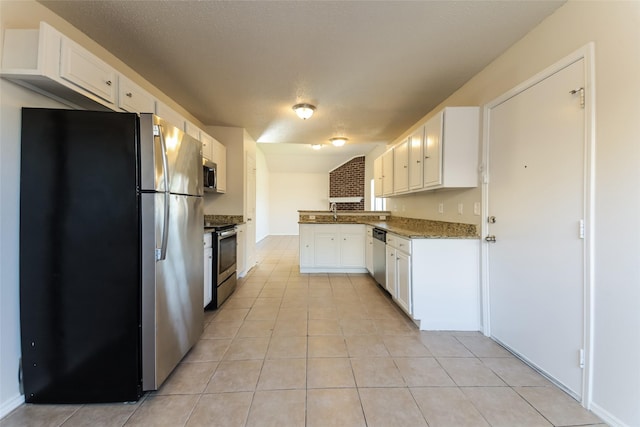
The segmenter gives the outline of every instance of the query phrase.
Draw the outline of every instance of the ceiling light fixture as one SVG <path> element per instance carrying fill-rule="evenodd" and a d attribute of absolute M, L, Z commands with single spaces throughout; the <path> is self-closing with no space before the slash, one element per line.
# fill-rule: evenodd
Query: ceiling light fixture
<path fill-rule="evenodd" d="M 348 140 L 348 138 L 344 137 L 334 137 L 329 139 L 331 142 L 333 146 L 340 147 L 344 145 Z"/>
<path fill-rule="evenodd" d="M 316 108 L 315 106 L 310 104 L 305 103 L 301 103 L 293 106 L 292 109 L 296 112 L 297 116 L 304 120 L 310 118 L 313 114 Z"/>
<path fill-rule="evenodd" d="M 320 144 L 311 144 L 311 148 L 315 150 L 320 150 L 322 147 L 322 145 Z"/>

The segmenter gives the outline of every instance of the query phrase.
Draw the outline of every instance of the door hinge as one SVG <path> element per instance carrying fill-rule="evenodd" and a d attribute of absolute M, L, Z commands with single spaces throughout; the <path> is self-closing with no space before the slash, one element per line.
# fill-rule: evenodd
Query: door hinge
<path fill-rule="evenodd" d="M 585 226 L 584 221 L 585 220 L 581 219 L 579 221 L 579 237 L 580 239 L 584 239 L 585 237 Z"/>
<path fill-rule="evenodd" d="M 577 93 L 581 94 L 580 95 L 580 104 L 581 108 L 584 108 L 585 106 L 585 91 L 583 87 L 576 89 L 570 91 L 569 93 L 573 95 Z"/>
<path fill-rule="evenodd" d="M 584 368 L 585 364 L 585 360 L 584 349 L 580 349 L 579 352 L 579 366 L 580 368 Z"/>

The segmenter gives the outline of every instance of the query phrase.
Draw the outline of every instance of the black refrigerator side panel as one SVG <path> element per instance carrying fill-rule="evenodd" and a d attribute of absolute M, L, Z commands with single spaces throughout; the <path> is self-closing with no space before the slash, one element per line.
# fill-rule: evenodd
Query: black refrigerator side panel
<path fill-rule="evenodd" d="M 63 110 L 23 109 L 22 118 L 20 213 L 20 312 L 23 378 L 26 403 L 78 403 L 136 401 L 141 395 L 140 323 L 140 263 L 137 142 L 138 138 L 138 119 L 135 114 Z"/>

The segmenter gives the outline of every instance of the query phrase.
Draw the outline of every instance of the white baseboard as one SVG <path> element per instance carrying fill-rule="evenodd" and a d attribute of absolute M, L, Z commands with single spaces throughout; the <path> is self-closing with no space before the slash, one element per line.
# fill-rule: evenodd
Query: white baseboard
<path fill-rule="evenodd" d="M 606 410 L 594 403 L 591 403 L 591 407 L 590 409 L 593 413 L 599 417 L 608 425 L 612 427 L 631 427 L 631 425 L 626 424 L 610 413 Z"/>
<path fill-rule="evenodd" d="M 6 416 L 14 410 L 24 403 L 24 395 L 18 394 L 10 399 L 0 404 L 0 420 Z"/>

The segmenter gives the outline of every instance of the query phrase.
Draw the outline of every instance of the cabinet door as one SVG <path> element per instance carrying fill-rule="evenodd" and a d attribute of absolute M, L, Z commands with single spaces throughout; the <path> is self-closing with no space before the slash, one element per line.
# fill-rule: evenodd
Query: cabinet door
<path fill-rule="evenodd" d="M 215 140 L 207 134 L 201 131 L 200 135 L 200 139 L 202 143 L 202 152 L 203 158 L 215 162 L 213 148 Z"/>
<path fill-rule="evenodd" d="M 227 171 L 226 164 L 226 156 L 227 152 L 226 147 L 214 139 L 213 142 L 214 151 L 214 155 L 215 161 L 217 165 L 217 193 L 225 193 L 227 180 L 226 175 Z"/>
<path fill-rule="evenodd" d="M 365 230 L 363 225 L 342 225 L 340 231 L 340 253 L 341 261 L 340 266 L 344 267 L 361 268 L 365 267 Z"/>
<path fill-rule="evenodd" d="M 246 268 L 246 225 L 242 224 L 237 226 L 237 270 L 239 276 L 244 276 Z"/>
<path fill-rule="evenodd" d="M 423 184 L 423 149 L 424 131 L 424 126 L 419 127 L 409 138 L 409 190 L 416 190 L 422 188 Z"/>
<path fill-rule="evenodd" d="M 411 257 L 407 254 L 397 249 L 396 254 L 396 269 L 397 287 L 396 302 L 406 313 L 410 315 L 412 314 L 411 299 Z"/>
<path fill-rule="evenodd" d="M 424 152 L 424 187 L 436 186 L 442 184 L 442 168 L 441 155 L 442 133 L 442 128 L 443 112 L 440 112 L 430 119 L 425 125 Z"/>
<path fill-rule="evenodd" d="M 130 80 L 123 76 L 120 75 L 118 85 L 118 107 L 123 110 L 128 112 L 143 113 L 155 113 L 155 98 Z"/>
<path fill-rule="evenodd" d="M 300 248 L 299 257 L 300 267 L 314 267 L 314 247 L 313 243 L 314 239 L 314 225 L 310 224 L 300 224 L 299 229 L 299 242 Z"/>
<path fill-rule="evenodd" d="M 114 69 L 79 45 L 63 36 L 61 44 L 61 52 L 60 77 L 97 96 L 115 105 L 116 96 L 117 75 Z"/>
<path fill-rule="evenodd" d="M 365 265 L 369 273 L 373 276 L 373 246 L 372 227 L 367 225 L 366 230 L 365 255 Z"/>
<path fill-rule="evenodd" d="M 382 155 L 382 181 L 383 185 L 382 186 L 383 196 L 393 195 L 393 173 L 394 169 L 393 158 L 393 150 L 390 150 Z"/>
<path fill-rule="evenodd" d="M 212 270 L 213 254 L 213 250 L 211 247 L 204 249 L 204 308 L 212 301 Z"/>
<path fill-rule="evenodd" d="M 184 130 L 185 122 L 184 117 L 167 105 L 159 101 L 156 104 L 156 115 L 163 119 L 182 131 Z"/>
<path fill-rule="evenodd" d="M 315 267 L 335 267 L 340 265 L 340 243 L 337 232 L 333 232 L 321 231 L 321 229 L 316 229 L 314 236 L 314 263 Z M 323 228 L 327 226 L 319 226 Z"/>
<path fill-rule="evenodd" d="M 374 161 L 374 197 L 383 197 L 383 173 L 382 156 L 378 156 Z"/>
<path fill-rule="evenodd" d="M 394 194 L 401 193 L 408 191 L 409 170 L 408 167 L 409 158 L 408 147 L 408 140 L 406 140 L 393 148 L 394 165 L 393 172 L 393 189 Z"/>
<path fill-rule="evenodd" d="M 185 133 L 186 133 L 195 139 L 199 141 L 201 140 L 201 130 L 195 125 L 189 121 L 185 121 L 184 128 Z"/>
<path fill-rule="evenodd" d="M 396 296 L 396 282 L 397 278 L 396 271 L 396 249 L 388 245 L 386 247 L 386 289 L 391 295 L 395 300 Z"/>

